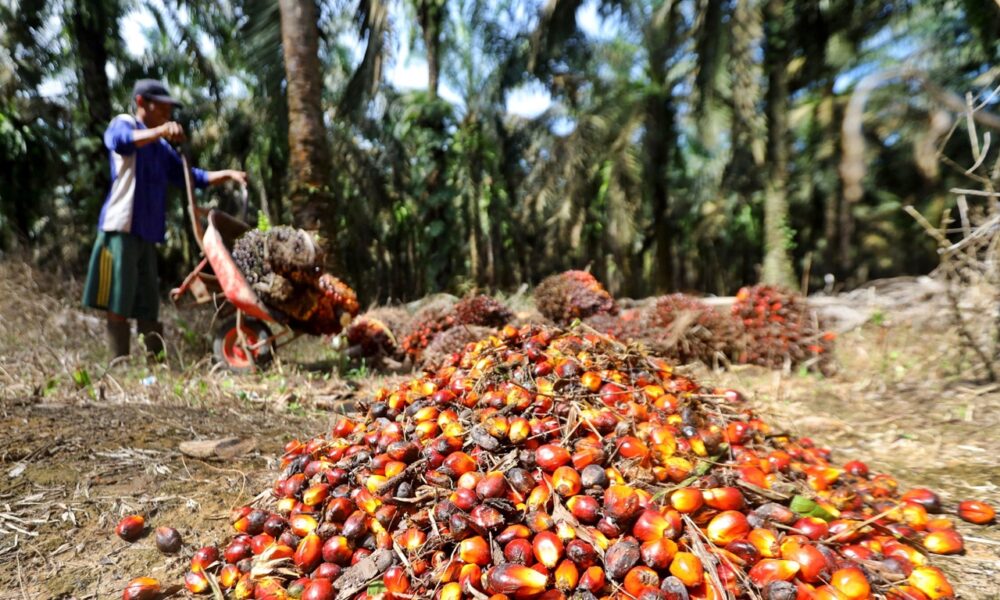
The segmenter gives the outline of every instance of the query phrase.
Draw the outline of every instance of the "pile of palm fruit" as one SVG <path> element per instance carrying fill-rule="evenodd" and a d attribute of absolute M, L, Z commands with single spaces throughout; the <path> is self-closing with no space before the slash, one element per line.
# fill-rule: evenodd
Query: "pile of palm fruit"
<path fill-rule="evenodd" d="M 305 231 L 285 226 L 277 226 L 265 230 L 251 229 L 236 241 L 232 253 L 233 260 L 261 301 L 295 330 L 316 335 L 340 333 L 358 312 L 359 307 L 355 293 L 351 288 L 331 274 L 322 272 L 326 254 L 313 235 Z"/>
<path fill-rule="evenodd" d="M 963 540 L 946 512 L 980 524 L 995 518 L 991 507 L 973 500 L 948 508 L 928 489 L 901 490 L 891 475 L 871 472 L 863 462 L 834 463 L 830 450 L 784 434 L 756 416 L 736 391 L 707 388 L 675 372 L 669 363 L 586 328 L 563 330 L 527 324 L 521 328 L 506 327 L 418 377 L 381 390 L 365 401 L 360 416 L 340 418 L 324 436 L 288 443 L 275 484 L 257 505 L 239 508 L 232 514 L 233 538 L 197 551 L 184 582 L 190 592 L 236 598 L 301 598 L 305 600 L 721 600 L 725 599 L 940 600 L 953 597 L 952 587 L 927 554 L 963 552 Z"/>

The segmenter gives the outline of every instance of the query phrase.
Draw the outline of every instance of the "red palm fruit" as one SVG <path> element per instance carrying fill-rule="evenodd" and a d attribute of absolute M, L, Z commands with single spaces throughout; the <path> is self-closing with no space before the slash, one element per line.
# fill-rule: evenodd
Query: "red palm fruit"
<path fill-rule="evenodd" d="M 482 578 L 483 574 L 480 566 L 475 564 L 463 564 L 460 570 L 458 580 L 463 590 L 468 592 L 470 588 L 478 590 L 482 589 Z"/>
<path fill-rule="evenodd" d="M 241 574 L 239 568 L 235 565 L 226 565 L 221 570 L 218 576 L 218 582 L 223 589 L 230 589 L 236 584 Z"/>
<path fill-rule="evenodd" d="M 521 538 L 517 538 L 508 542 L 504 547 L 503 551 L 505 560 L 510 563 L 522 564 L 529 566 L 534 562 L 534 557 L 532 544 L 529 540 Z"/>
<path fill-rule="evenodd" d="M 742 566 L 753 565 L 762 558 L 757 550 L 751 542 L 744 538 L 731 541 L 724 547 L 724 551 L 728 553 L 727 557 L 735 564 Z"/>
<path fill-rule="evenodd" d="M 530 435 L 530 425 L 528 420 L 523 417 L 515 417 L 510 422 L 508 434 L 508 438 L 511 443 L 518 445 L 526 441 Z"/>
<path fill-rule="evenodd" d="M 861 522 L 847 519 L 835 519 L 827 524 L 828 532 L 828 536 L 835 539 L 838 543 L 851 543 L 855 542 L 861 538 L 862 533 L 866 531 L 866 527 L 861 527 Z"/>
<path fill-rule="evenodd" d="M 349 564 L 353 553 L 353 551 L 347 538 L 343 536 L 332 536 L 323 544 L 321 552 L 322 559 L 326 562 L 345 566 Z"/>
<path fill-rule="evenodd" d="M 358 539 L 365 535 L 369 532 L 369 523 L 370 517 L 360 510 L 354 512 L 344 520 L 341 532 L 343 536 L 349 539 Z"/>
<path fill-rule="evenodd" d="M 939 517 L 928 520 L 926 529 L 929 531 L 939 531 L 943 530 L 954 529 L 954 523 L 948 517 Z"/>
<path fill-rule="evenodd" d="M 535 533 L 551 530 L 555 525 L 554 518 L 546 512 L 545 512 L 539 510 L 530 512 L 525 518 L 526 525 Z"/>
<path fill-rule="evenodd" d="M 871 591 L 871 587 L 867 578 L 859 568 L 855 567 L 847 567 L 839 569 L 832 574 L 830 578 L 830 585 L 834 587 L 846 600 L 866 600 L 870 597 Z"/>
<path fill-rule="evenodd" d="M 931 600 L 938 600 L 953 597 L 954 593 L 953 589 L 942 572 L 938 568 L 929 566 L 922 566 L 916 568 L 912 571 L 907 579 L 907 583 L 922 592 Z"/>
<path fill-rule="evenodd" d="M 397 541 L 402 547 L 410 552 L 418 552 L 426 542 L 427 538 L 426 534 L 422 530 L 412 527 L 404 531 L 399 537 Z"/>
<path fill-rule="evenodd" d="M 862 461 L 853 460 L 843 464 L 843 469 L 847 472 L 858 477 L 867 478 L 869 471 L 868 466 Z"/>
<path fill-rule="evenodd" d="M 576 587 L 579 581 L 579 570 L 576 564 L 572 561 L 568 559 L 563 559 L 556 569 L 554 575 L 555 588 L 565 593 L 573 591 Z"/>
<path fill-rule="evenodd" d="M 694 554 L 687 552 L 677 552 L 674 557 L 669 568 L 670 574 L 676 577 L 688 587 L 694 587 L 701 584 L 704 580 L 704 570 L 701 562 Z"/>
<path fill-rule="evenodd" d="M 923 546 L 929 551 L 936 554 L 954 554 L 961 553 L 964 549 L 964 541 L 961 535 L 956 531 L 952 529 L 929 532 L 923 541 Z"/>
<path fill-rule="evenodd" d="M 676 542 L 669 538 L 664 537 L 659 539 L 643 543 L 640 547 L 640 558 L 645 565 L 654 569 L 660 570 L 664 570 L 668 568 L 676 553 L 678 548 Z"/>
<path fill-rule="evenodd" d="M 495 538 L 499 544 L 505 544 L 514 539 L 526 539 L 531 537 L 531 531 L 527 526 L 522 524 L 515 524 L 507 527 L 499 534 Z"/>
<path fill-rule="evenodd" d="M 301 600 L 334 600 L 336 596 L 336 590 L 330 580 L 322 578 L 318 578 L 310 581 L 306 586 L 301 596 Z"/>
<path fill-rule="evenodd" d="M 255 536 L 250 539 L 250 547 L 253 555 L 258 555 L 265 551 L 269 547 L 275 543 L 275 538 L 266 533 L 262 533 Z"/>
<path fill-rule="evenodd" d="M 287 528 L 288 524 L 285 519 L 278 515 L 271 515 L 266 520 L 263 527 L 263 532 L 275 538 L 279 537 L 283 531 Z"/>
<path fill-rule="evenodd" d="M 298 568 L 304 573 L 310 573 L 322 560 L 322 554 L 323 542 L 315 532 L 311 532 L 302 539 L 297 547 L 293 557 L 293 561 Z"/>
<path fill-rule="evenodd" d="M 455 477 L 459 477 L 465 473 L 475 471 L 477 467 L 476 460 L 464 452 L 456 451 L 447 455 L 441 467 L 446 470 Z"/>
<path fill-rule="evenodd" d="M 466 563 L 481 565 L 485 565 L 489 563 L 491 559 L 489 545 L 483 537 L 479 536 L 475 536 L 461 541 L 459 545 L 459 558 Z"/>
<path fill-rule="evenodd" d="M 132 542 L 136 540 L 141 536 L 145 529 L 145 521 L 143 516 L 139 515 L 128 515 L 120 520 L 115 529 L 115 533 L 122 539 L 128 542 Z"/>
<path fill-rule="evenodd" d="M 303 537 L 314 531 L 318 525 L 317 519 L 313 516 L 308 514 L 296 514 L 289 519 L 289 528 L 296 536 Z"/>
<path fill-rule="evenodd" d="M 627 592 L 634 597 L 638 597 L 644 589 L 650 587 L 657 588 L 660 584 L 660 578 L 656 571 L 646 566 L 636 566 L 627 573 L 624 578 L 624 587 Z"/>
<path fill-rule="evenodd" d="M 234 539 L 226 548 L 223 553 L 224 560 L 228 563 L 235 564 L 244 559 L 253 556 L 251 541 L 244 538 L 245 539 Z"/>
<path fill-rule="evenodd" d="M 772 502 L 761 505 L 752 511 L 759 518 L 784 525 L 790 525 L 799 518 L 796 514 L 788 508 L 782 505 Z"/>
<path fill-rule="evenodd" d="M 580 590 L 586 591 L 596 595 L 606 586 L 606 576 L 604 570 L 599 566 L 594 565 L 587 568 L 581 575 L 577 588 Z"/>
<path fill-rule="evenodd" d="M 755 548 L 762 558 L 778 558 L 781 554 L 781 550 L 777 536 L 771 529 L 757 528 L 750 531 L 747 535 L 747 539 Z"/>
<path fill-rule="evenodd" d="M 959 503 L 957 513 L 960 518 L 968 522 L 976 524 L 988 524 L 994 520 L 996 513 L 992 506 L 984 502 L 973 500 L 967 500 Z"/>
<path fill-rule="evenodd" d="M 410 589 L 410 582 L 405 568 L 399 565 L 390 566 L 385 572 L 382 577 L 383 583 L 387 592 L 392 595 L 399 594 L 406 594 Z"/>
<path fill-rule="evenodd" d="M 604 383 L 599 374 L 593 371 L 585 371 L 580 377 L 580 385 L 591 392 L 597 392 Z"/>
<path fill-rule="evenodd" d="M 676 533 L 671 524 L 659 511 L 646 509 L 642 512 L 633 526 L 632 531 L 633 535 L 639 540 L 643 542 L 652 541 L 664 537 L 668 537 L 672 538 Z"/>
<path fill-rule="evenodd" d="M 702 494 L 705 504 L 712 508 L 723 511 L 730 510 L 739 510 L 743 508 L 744 504 L 744 497 L 738 488 L 732 487 L 720 487 L 703 490 Z"/>
<path fill-rule="evenodd" d="M 748 576 L 753 583 L 759 587 L 763 587 L 773 582 L 780 581 L 790 581 L 795 578 L 799 571 L 799 565 L 795 561 L 778 559 L 765 558 L 757 562 L 748 572 Z"/>
<path fill-rule="evenodd" d="M 219 553 L 217 548 L 213 546 L 205 546 L 196 551 L 191 560 L 190 567 L 192 571 L 203 571 L 208 569 L 219 560 Z"/>
<path fill-rule="evenodd" d="M 472 490 L 465 488 L 456 488 L 449 499 L 460 509 L 464 511 L 470 511 L 479 503 L 479 499 L 476 493 Z"/>
<path fill-rule="evenodd" d="M 533 511 L 546 509 L 551 499 L 551 492 L 549 486 L 542 484 L 544 485 L 539 485 L 532 489 L 525 502 L 527 509 Z"/>
<path fill-rule="evenodd" d="M 671 495 L 670 502 L 672 507 L 679 512 L 683 514 L 690 514 L 695 512 L 702 507 L 705 501 L 701 489 L 686 487 L 675 490 Z"/>
<path fill-rule="evenodd" d="M 581 471 L 587 467 L 593 465 L 600 465 L 605 460 L 605 453 L 600 447 L 594 446 L 588 446 L 577 449 L 571 456 L 571 462 L 574 468 Z"/>
<path fill-rule="evenodd" d="M 941 512 L 941 505 L 940 498 L 932 491 L 926 488 L 914 488 L 904 493 L 899 499 L 908 502 L 912 502 L 923 506 L 926 511 L 930 513 L 937 513 Z"/>
<path fill-rule="evenodd" d="M 159 597 L 161 589 L 158 580 L 148 577 L 140 577 L 131 580 L 124 589 L 122 596 L 123 600 L 152 600 Z"/>
<path fill-rule="evenodd" d="M 476 471 L 470 471 L 461 475 L 456 482 L 456 487 L 463 488 L 475 491 L 476 487 L 484 478 L 486 474 Z"/>
<path fill-rule="evenodd" d="M 195 594 L 200 594 L 206 592 L 209 588 L 209 582 L 203 571 L 190 571 L 185 574 L 184 581 L 185 588 L 189 591 Z"/>
<path fill-rule="evenodd" d="M 626 459 L 634 459 L 642 461 L 649 457 L 650 453 L 649 447 L 636 437 L 630 436 L 623 436 L 617 440 L 617 449 L 619 454 Z"/>
<path fill-rule="evenodd" d="M 462 600 L 462 592 L 461 585 L 456 582 L 450 582 L 441 587 L 437 595 L 435 600 Z"/>
<path fill-rule="evenodd" d="M 539 594 L 545 590 L 548 582 L 547 576 L 529 567 L 513 564 L 501 564 L 488 570 L 486 574 L 486 588 L 492 594 L 502 594 L 525 597 Z"/>
<path fill-rule="evenodd" d="M 567 543 L 565 549 L 566 557 L 577 565 L 582 570 L 594 565 L 597 561 L 597 553 L 592 544 L 584 540 L 576 539 Z"/>
<path fill-rule="evenodd" d="M 744 514 L 738 511 L 733 510 L 729 510 L 717 514 L 710 522 L 707 527 L 707 535 L 711 541 L 719 545 L 724 545 L 735 540 L 745 537 L 751 530 L 750 526 Z"/>
<path fill-rule="evenodd" d="M 631 518 L 640 510 L 639 497 L 633 488 L 625 485 L 612 485 L 605 490 L 603 506 L 605 512 L 608 517 L 621 521 L 626 521 Z"/>
<path fill-rule="evenodd" d="M 802 544 L 797 546 L 790 552 L 786 553 L 783 548 L 782 557 L 788 560 L 792 560 L 798 563 L 800 568 L 799 575 L 802 580 L 809 583 L 815 583 L 827 578 L 828 574 L 828 568 L 826 557 L 814 546 L 810 544 Z"/>
<path fill-rule="evenodd" d="M 793 523 L 793 528 L 797 530 L 811 540 L 816 541 L 825 538 L 829 533 L 829 525 L 825 520 L 814 517 L 804 517 Z"/>
<path fill-rule="evenodd" d="M 867 547 L 855 544 L 855 545 L 844 546 L 840 550 L 841 554 L 847 558 L 855 562 L 859 562 L 865 560 L 874 560 L 876 553 Z"/>
<path fill-rule="evenodd" d="M 474 508 L 470 515 L 471 521 L 479 528 L 486 531 L 495 531 L 505 524 L 505 518 L 499 510 L 489 505 L 483 504 Z"/>
<path fill-rule="evenodd" d="M 330 500 L 327 504 L 324 512 L 326 521 L 342 522 L 355 512 L 357 507 L 350 499 L 343 497 L 338 497 Z"/>
<path fill-rule="evenodd" d="M 312 572 L 312 579 L 326 579 L 332 582 L 337 580 L 343 572 L 343 567 L 336 564 L 323 562 Z M 416 561 L 412 561 L 411 565 L 415 565 Z"/>
<path fill-rule="evenodd" d="M 480 498 L 499 498 L 504 496 L 508 493 L 510 489 L 505 477 L 501 472 L 494 471 L 486 475 L 476 486 L 475 491 Z"/>
<path fill-rule="evenodd" d="M 889 589 L 885 593 L 886 600 L 929 600 L 928 596 L 918 589 L 909 585 L 905 585 Z"/>
<path fill-rule="evenodd" d="M 604 558 L 605 568 L 608 577 L 618 581 L 622 581 L 627 572 L 638 563 L 641 557 L 639 544 L 631 538 L 625 537 L 620 540 L 609 548 L 606 553 Z"/>
<path fill-rule="evenodd" d="M 539 467 L 548 472 L 553 472 L 558 468 L 570 462 L 571 456 L 568 450 L 560 445 L 552 444 L 546 444 L 539 447 L 535 452 L 535 457 L 536 463 Z"/>
<path fill-rule="evenodd" d="M 543 531 L 535 536 L 532 545 L 535 558 L 543 565 L 549 569 L 555 568 L 563 556 L 564 551 L 564 547 L 562 542 L 556 534 L 549 531 Z"/>
<path fill-rule="evenodd" d="M 553 487 L 556 493 L 565 498 L 579 494 L 582 488 L 581 478 L 579 473 L 573 467 L 565 466 L 560 466 L 553 472 L 552 479 Z"/>
<path fill-rule="evenodd" d="M 566 506 L 570 511 L 581 523 L 588 524 L 592 524 L 599 520 L 599 516 L 600 505 L 596 499 L 590 496 L 584 495 L 576 495 L 566 500 Z"/>

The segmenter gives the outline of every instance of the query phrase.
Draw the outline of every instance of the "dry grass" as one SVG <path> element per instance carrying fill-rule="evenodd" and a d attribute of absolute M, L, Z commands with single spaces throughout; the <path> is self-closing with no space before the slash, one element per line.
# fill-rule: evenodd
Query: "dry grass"
<path fill-rule="evenodd" d="M 320 339 L 302 340 L 279 354 L 280 361 L 267 374 L 237 377 L 214 369 L 205 354 L 211 314 L 164 311 L 171 343 L 170 364 L 151 367 L 138 360 L 106 371 L 102 321 L 77 307 L 79 288 L 10 260 L 0 264 L 0 425 L 5 433 L 0 444 L 0 598 L 115 598 L 129 578 L 150 574 L 177 593 L 189 555 L 201 544 L 216 542 L 228 536 L 227 510 L 248 501 L 270 485 L 285 441 L 325 432 L 345 400 L 364 396 L 386 380 L 356 372 L 349 379 L 336 376 L 337 358 Z M 687 368 L 701 380 L 744 390 L 768 421 L 834 449 L 836 460 L 862 459 L 875 471 L 894 473 L 903 486 L 927 486 L 937 491 L 948 506 L 964 498 L 980 498 L 1000 507 L 1000 435 L 1000 388 L 961 379 L 967 367 L 956 351 L 954 335 L 934 319 L 908 320 L 867 325 L 839 338 L 837 356 L 842 368 L 832 378 L 767 371 L 754 366 L 713 373 L 700 366 Z M 1000 574 L 1000 533 L 996 528 L 959 524 L 970 548 L 965 556 L 932 558 L 950 574 L 962 599 L 994 599 Z M 112 534 L 116 519 L 129 512 L 144 513 L 150 526 L 169 525 L 181 531 L 186 546 L 178 558 L 157 554 L 151 536 L 127 545 Z M 229 462 L 210 462 L 184 457 L 177 449 L 181 441 L 232 436 L 254 439 L 256 451 Z"/>

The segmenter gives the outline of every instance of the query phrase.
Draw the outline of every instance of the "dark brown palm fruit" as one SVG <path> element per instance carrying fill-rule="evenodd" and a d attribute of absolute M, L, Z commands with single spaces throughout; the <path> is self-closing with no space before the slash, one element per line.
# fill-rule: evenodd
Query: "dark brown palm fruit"
<path fill-rule="evenodd" d="M 487 327 L 459 325 L 438 333 L 433 339 L 421 355 L 422 364 L 426 367 L 432 366 L 436 367 L 442 365 L 453 355 L 465 351 L 468 345 L 488 337 L 494 330 Z"/>
<path fill-rule="evenodd" d="M 567 271 L 547 278 L 536 287 L 534 294 L 536 305 L 541 314 L 559 324 L 567 324 L 576 319 L 583 319 L 601 313 L 617 313 L 617 308 L 613 298 L 593 275 L 584 271 Z"/>
<path fill-rule="evenodd" d="M 166 554 L 172 554 L 177 552 L 181 549 L 182 543 L 181 537 L 177 530 L 170 527 L 158 527 L 155 531 L 155 542 L 159 551 Z"/>
<path fill-rule="evenodd" d="M 463 324 L 499 328 L 509 323 L 513 316 L 513 312 L 502 303 L 491 296 L 481 294 L 474 296 L 467 297 L 455 304 L 455 314 L 457 322 Z"/>

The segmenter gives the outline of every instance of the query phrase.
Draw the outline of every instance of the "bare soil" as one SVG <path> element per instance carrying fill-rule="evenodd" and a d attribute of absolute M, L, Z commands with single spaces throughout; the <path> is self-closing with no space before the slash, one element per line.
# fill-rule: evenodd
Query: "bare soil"
<path fill-rule="evenodd" d="M 168 365 L 149 366 L 139 359 L 107 370 L 102 323 L 98 316 L 78 309 L 79 284 L 28 267 L 21 261 L 0 262 L 0 501 L 0 599 L 119 598 L 127 580 L 146 575 L 159 579 L 172 597 L 187 597 L 180 585 L 190 556 L 200 546 L 229 537 L 228 512 L 270 488 L 285 442 L 326 432 L 338 411 L 350 411 L 354 399 L 366 397 L 386 380 L 363 370 L 344 371 L 335 352 L 319 338 L 301 340 L 280 353 L 278 362 L 265 374 L 238 377 L 214 368 L 208 354 L 212 312 L 164 310 L 171 353 Z M 895 474 L 902 487 L 925 486 L 937 491 L 950 509 L 961 499 L 976 498 L 1000 507 L 1000 386 L 961 378 L 967 370 L 953 334 L 931 314 L 908 311 L 903 319 L 887 313 L 837 340 L 838 373 L 831 377 L 739 367 L 717 372 L 701 366 L 684 367 L 704 382 L 742 389 L 768 422 L 833 449 L 837 460 L 864 459 L 873 471 Z M 930 559 L 948 573 L 961 599 L 1000 598 L 1000 527 L 972 525 L 956 520 L 968 546 L 965 555 Z M 114 536 L 114 527 L 121 515 L 143 513 L 150 530 L 163 524 L 178 529 L 186 542 L 178 556 L 159 554 L 150 534 L 131 545 Z M 253 450 L 230 460 L 199 460 L 180 453 L 181 442 L 230 436 L 252 441 Z"/>

